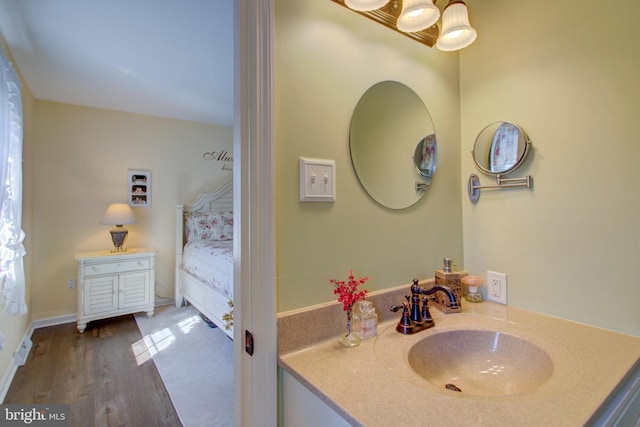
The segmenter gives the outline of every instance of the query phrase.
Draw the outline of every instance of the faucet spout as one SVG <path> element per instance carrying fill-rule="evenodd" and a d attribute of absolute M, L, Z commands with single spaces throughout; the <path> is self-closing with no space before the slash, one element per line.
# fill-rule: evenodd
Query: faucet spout
<path fill-rule="evenodd" d="M 414 278 L 413 284 L 411 290 L 413 294 L 420 294 L 428 296 L 432 295 L 438 291 L 443 291 L 448 297 L 450 302 L 451 308 L 458 308 L 458 302 L 456 298 L 451 289 L 445 286 L 440 285 L 436 285 L 428 289 L 424 289 L 418 285 L 418 280 Z"/>
<path fill-rule="evenodd" d="M 400 309 L 404 310 L 402 316 L 396 328 L 397 331 L 404 334 L 412 334 L 432 327 L 436 324 L 429 311 L 428 303 L 429 297 L 438 291 L 444 292 L 448 297 L 452 308 L 458 308 L 458 302 L 454 294 L 450 288 L 441 285 L 437 285 L 427 289 L 420 287 L 418 279 L 414 279 L 411 288 L 411 297 L 408 295 L 404 297 L 408 300 L 401 306 L 395 305 L 390 308 L 390 310 L 397 313 Z M 422 300 L 422 305 L 420 305 L 420 295 L 426 295 Z"/>

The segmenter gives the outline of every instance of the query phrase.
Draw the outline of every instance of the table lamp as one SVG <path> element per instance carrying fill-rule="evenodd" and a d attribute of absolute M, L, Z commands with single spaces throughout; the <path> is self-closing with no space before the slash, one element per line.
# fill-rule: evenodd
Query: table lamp
<path fill-rule="evenodd" d="M 126 252 L 126 248 L 123 246 L 128 234 L 128 230 L 122 226 L 125 224 L 137 223 L 133 211 L 127 203 L 115 202 L 110 204 L 106 211 L 100 224 L 115 225 L 115 227 L 110 229 L 110 231 L 114 247 L 110 252 Z"/>

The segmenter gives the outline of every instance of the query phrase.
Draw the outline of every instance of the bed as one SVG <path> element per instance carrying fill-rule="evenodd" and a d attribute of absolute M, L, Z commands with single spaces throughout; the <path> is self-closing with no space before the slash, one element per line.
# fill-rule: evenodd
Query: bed
<path fill-rule="evenodd" d="M 227 182 L 213 191 L 201 194 L 190 204 L 177 206 L 176 217 L 176 262 L 175 295 L 176 308 L 190 303 L 203 315 L 233 339 L 233 182 Z"/>

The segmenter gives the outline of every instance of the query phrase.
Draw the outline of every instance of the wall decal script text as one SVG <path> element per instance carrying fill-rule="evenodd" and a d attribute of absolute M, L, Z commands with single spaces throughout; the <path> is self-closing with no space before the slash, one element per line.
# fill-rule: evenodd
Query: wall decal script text
<path fill-rule="evenodd" d="M 228 150 L 222 149 L 224 150 L 207 152 L 203 153 L 203 158 L 208 161 L 216 161 L 222 163 L 221 170 L 226 171 L 232 171 L 233 163 L 233 159 L 231 155 L 226 151 Z"/>

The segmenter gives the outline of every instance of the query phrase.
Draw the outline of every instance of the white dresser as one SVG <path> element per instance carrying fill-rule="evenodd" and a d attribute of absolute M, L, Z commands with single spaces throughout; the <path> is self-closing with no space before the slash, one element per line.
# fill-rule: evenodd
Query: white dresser
<path fill-rule="evenodd" d="M 145 311 L 150 318 L 154 314 L 155 292 L 155 250 L 148 248 L 135 248 L 122 252 L 112 253 L 108 250 L 102 251 L 76 253 L 75 258 L 78 263 L 78 277 L 77 284 L 78 298 L 77 327 L 79 332 L 83 333 L 89 321 Z"/>

